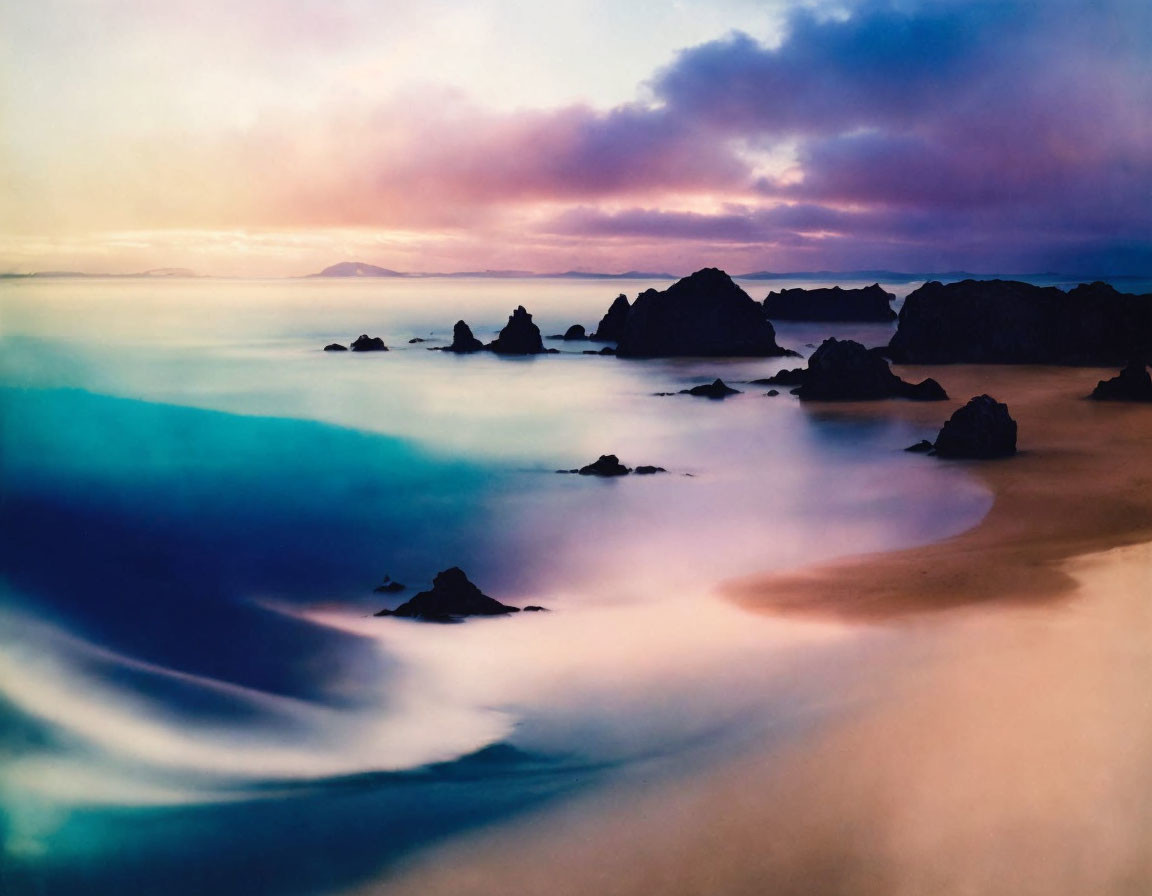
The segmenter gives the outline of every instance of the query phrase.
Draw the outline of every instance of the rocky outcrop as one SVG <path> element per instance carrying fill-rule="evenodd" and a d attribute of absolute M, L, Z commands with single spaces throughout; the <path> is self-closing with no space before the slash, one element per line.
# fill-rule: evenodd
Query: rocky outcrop
<path fill-rule="evenodd" d="M 580 468 L 555 471 L 559 473 L 565 473 L 605 477 L 618 477 L 634 473 L 638 475 L 648 475 L 667 472 L 664 468 L 650 465 L 641 465 L 634 469 L 629 468 L 621 463 L 616 455 L 602 455 L 595 462 Z"/>
<path fill-rule="evenodd" d="M 680 390 L 680 394 L 687 394 L 699 397 L 706 397 L 716 399 L 722 399 L 731 395 L 740 394 L 740 391 L 728 386 L 720 379 L 716 379 L 712 383 L 700 385 L 684 390 Z"/>
<path fill-rule="evenodd" d="M 948 396 L 935 380 L 927 379 L 916 385 L 902 380 L 892 372 L 884 358 L 853 340 L 826 339 L 810 358 L 797 393 L 802 400 L 840 401 L 845 400 L 873 400 L 897 397 L 915 400 L 945 400 Z"/>
<path fill-rule="evenodd" d="M 657 466 L 647 465 L 642 465 L 635 468 L 633 472 L 637 475 L 650 475 L 668 472 L 665 468 Z"/>
<path fill-rule="evenodd" d="M 450 346 L 442 350 L 455 353 L 470 353 L 483 350 L 484 346 L 479 340 L 475 338 L 469 326 L 462 319 L 453 326 L 453 340 Z"/>
<path fill-rule="evenodd" d="M 1095 400 L 1147 402 L 1152 402 L 1152 378 L 1149 374 L 1145 362 L 1135 359 L 1122 369 L 1118 376 L 1099 382 L 1090 397 Z"/>
<path fill-rule="evenodd" d="M 639 295 L 629 312 L 617 346 L 618 356 L 635 358 L 689 356 L 714 357 L 741 356 L 781 356 L 789 353 L 776 343 L 775 332 L 759 305 L 724 272 L 715 268 L 704 268 L 661 291 L 650 289 Z"/>
<path fill-rule="evenodd" d="M 387 347 L 381 337 L 370 337 L 365 334 L 363 334 L 351 343 L 351 350 L 357 352 L 380 351 L 388 351 Z"/>
<path fill-rule="evenodd" d="M 856 289 L 843 289 L 839 286 L 813 289 L 796 288 L 770 292 L 763 302 L 764 314 L 771 320 L 822 321 L 851 321 L 886 322 L 895 320 L 897 316 L 890 304 L 896 296 L 885 291 L 877 283 L 867 287 Z"/>
<path fill-rule="evenodd" d="M 934 453 L 943 458 L 959 458 L 986 459 L 1010 456 L 1016 453 L 1017 425 L 1010 415 L 1006 405 L 987 395 L 982 395 L 972 399 L 963 407 L 957 410 L 941 429 L 934 444 Z"/>
<path fill-rule="evenodd" d="M 803 382 L 806 371 L 802 368 L 793 368 L 791 369 L 782 369 L 776 374 L 770 377 L 752 380 L 749 384 L 760 385 L 785 385 L 790 386 L 799 385 Z"/>
<path fill-rule="evenodd" d="M 602 318 L 596 330 L 589 338 L 595 341 L 618 341 L 623 334 L 631 306 L 625 294 L 620 294 L 613 302 L 606 314 Z"/>
<path fill-rule="evenodd" d="M 589 339 L 584 327 L 579 324 L 574 324 L 567 329 L 564 334 L 558 334 L 548 337 L 551 339 L 557 339 L 567 341 L 584 341 Z"/>
<path fill-rule="evenodd" d="M 339 352 L 348 351 L 347 347 L 341 344 L 336 343 L 332 343 L 325 346 L 323 350 L 333 352 Z"/>
<path fill-rule="evenodd" d="M 442 622 L 469 616 L 489 616 L 504 615 L 519 612 L 519 608 L 505 605 L 481 592 L 457 566 L 437 573 L 431 590 L 419 593 L 394 610 L 380 610 L 375 616 L 392 616 Z"/>
<path fill-rule="evenodd" d="M 532 322 L 532 317 L 523 306 L 518 306 L 508 320 L 507 324 L 500 332 L 496 340 L 488 345 L 489 349 L 498 354 L 508 354 L 523 355 L 544 353 L 546 350 L 543 344 L 539 328 Z"/>
<path fill-rule="evenodd" d="M 924 284 L 908 296 L 900 312 L 898 327 L 886 352 L 892 360 L 903 363 L 1085 364 L 1121 364 L 1138 357 L 1147 357 L 1152 348 L 1152 295 L 1122 294 L 1106 283 L 1082 284 L 1069 291 L 1005 280 L 967 280 L 946 285 L 935 281 Z"/>

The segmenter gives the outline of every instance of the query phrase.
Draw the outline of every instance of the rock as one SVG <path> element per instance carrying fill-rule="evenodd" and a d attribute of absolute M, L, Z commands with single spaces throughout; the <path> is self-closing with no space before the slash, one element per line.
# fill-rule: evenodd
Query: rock
<path fill-rule="evenodd" d="M 771 377 L 752 380 L 749 384 L 760 385 L 802 385 L 806 371 L 802 368 L 794 368 L 792 369 L 783 369 Z"/>
<path fill-rule="evenodd" d="M 498 354 L 514 354 L 521 355 L 545 353 L 545 351 L 539 329 L 532 321 L 532 317 L 523 306 L 518 306 L 508 320 L 507 324 L 500 332 L 496 340 L 489 344 L 488 348 Z"/>
<path fill-rule="evenodd" d="M 453 340 L 450 346 L 442 350 L 455 353 L 471 353 L 483 350 L 484 346 L 473 334 L 467 323 L 461 320 L 453 326 Z"/>
<path fill-rule="evenodd" d="M 616 455 L 603 455 L 594 463 L 579 468 L 578 473 L 582 475 L 593 475 L 605 477 L 612 477 L 626 475 L 630 472 L 630 469 L 621 464 Z"/>
<path fill-rule="evenodd" d="M 649 465 L 642 465 L 635 468 L 633 472 L 637 475 L 649 475 L 668 472 L 665 468 Z"/>
<path fill-rule="evenodd" d="M 616 350 L 607 346 L 597 350 L 585 350 L 581 353 L 587 355 L 612 356 L 616 354 Z"/>
<path fill-rule="evenodd" d="M 620 294 L 613 302 L 606 314 L 602 318 L 596 330 L 589 338 L 594 341 L 618 341 L 623 334 L 631 306 L 625 294 Z"/>
<path fill-rule="evenodd" d="M 771 320 L 832 321 L 876 321 L 885 322 L 895 320 L 897 316 L 890 304 L 896 297 L 881 288 L 878 283 L 864 288 L 845 290 L 838 286 L 813 289 L 796 288 L 770 292 L 763 302 L 764 314 Z"/>
<path fill-rule="evenodd" d="M 724 272 L 715 268 L 704 268 L 661 291 L 650 289 L 639 295 L 629 312 L 617 346 L 619 357 L 730 356 L 781 356 L 789 353 L 777 344 L 773 327 L 763 315 L 762 308 Z"/>
<path fill-rule="evenodd" d="M 780 394 L 778 390 L 772 389 L 763 394 L 768 397 L 774 397 Z"/>
<path fill-rule="evenodd" d="M 899 397 L 915 400 L 942 400 L 948 397 L 935 380 L 928 379 L 918 384 L 907 383 L 892 373 L 887 362 L 879 355 L 854 340 L 826 339 L 810 358 L 798 394 L 802 400 L 872 400 Z"/>
<path fill-rule="evenodd" d="M 543 606 L 533 605 L 529 605 L 522 608 L 522 612 L 549 612 L 549 610 Z"/>
<path fill-rule="evenodd" d="M 943 458 L 974 458 L 983 459 L 1010 456 L 1016 453 L 1017 425 L 1010 415 L 1007 406 L 985 394 L 972 399 L 963 407 L 957 410 L 941 429 L 934 445 L 936 455 Z"/>
<path fill-rule="evenodd" d="M 376 616 L 393 616 L 431 621 L 452 621 L 457 617 L 505 615 L 518 612 L 519 608 L 507 606 L 484 594 L 470 581 L 461 569 L 453 567 L 439 573 L 435 576 L 431 590 L 419 593 L 393 611 L 382 610 Z"/>
<path fill-rule="evenodd" d="M 348 351 L 347 347 L 341 344 L 335 343 L 331 343 L 333 344 L 326 345 L 323 350 L 335 352 L 336 351 Z"/>
<path fill-rule="evenodd" d="M 921 441 L 910 446 L 903 450 L 907 452 L 922 453 L 928 453 L 934 450 L 934 446 L 933 443 L 927 440 L 921 440 Z"/>
<path fill-rule="evenodd" d="M 1121 294 L 1106 283 L 1081 284 L 1067 293 L 1055 287 L 1040 287 L 1018 281 L 990 280 L 967 280 L 956 283 L 927 282 L 908 296 L 899 315 L 898 328 L 888 347 L 889 358 L 900 363 L 1109 364 L 1122 364 L 1136 357 L 1146 357 L 1152 348 L 1152 295 Z"/>
<path fill-rule="evenodd" d="M 406 586 L 401 583 L 392 580 L 389 576 L 385 576 L 383 583 L 374 589 L 374 593 L 396 593 L 405 590 Z"/>
<path fill-rule="evenodd" d="M 717 399 L 721 399 L 734 394 L 740 394 L 740 391 L 727 386 L 721 379 L 716 379 L 712 383 L 696 386 L 689 389 L 681 390 L 679 394 L 687 394 L 699 397 L 705 397 Z"/>
<path fill-rule="evenodd" d="M 1145 363 L 1140 360 L 1134 360 L 1124 367 L 1116 377 L 1100 381 L 1093 391 L 1090 397 L 1096 400 L 1106 400 L 1148 402 L 1152 401 L 1152 378 L 1149 374 Z"/>
<path fill-rule="evenodd" d="M 560 339 L 566 341 L 583 341 L 589 339 L 583 326 L 579 324 L 574 324 L 567 329 L 563 335 L 558 334 L 548 337 L 551 339 Z"/>
<path fill-rule="evenodd" d="M 370 337 L 365 334 L 363 334 L 351 343 L 351 350 L 357 352 L 380 351 L 389 351 L 380 337 Z"/>
<path fill-rule="evenodd" d="M 408 344 L 416 344 L 423 343 L 428 341 L 426 338 L 415 337 L 408 340 Z"/>

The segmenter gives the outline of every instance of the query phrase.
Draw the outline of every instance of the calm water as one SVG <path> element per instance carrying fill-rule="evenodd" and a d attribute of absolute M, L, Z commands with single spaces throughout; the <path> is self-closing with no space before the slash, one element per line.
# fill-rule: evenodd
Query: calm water
<path fill-rule="evenodd" d="M 655 774 L 682 774 L 717 752 L 799 732 L 834 705 L 838 682 L 885 633 L 782 621 L 746 613 L 715 596 L 718 585 L 737 575 L 938 539 L 976 523 L 990 499 L 958 470 L 900 450 L 931 432 L 884 419 L 844 421 L 740 382 L 776 372 L 781 360 L 631 361 L 580 355 L 583 344 L 549 343 L 564 353 L 521 360 L 430 352 L 462 317 L 485 340 L 523 303 L 548 335 L 579 321 L 591 330 L 614 296 L 654 285 L 635 281 L 443 280 L 401 281 L 11 281 L 0 284 L 4 572 L 0 595 L 0 891 L 7 893 L 315 893 L 345 886 L 414 850 L 584 788 Z M 439 627 L 369 615 L 412 594 L 448 565 L 461 565 L 486 592 L 510 603 L 542 603 L 554 612 Z M 669 475 L 606 481 L 554 474 L 612 451 L 628 464 L 661 464 Z M 779 342 L 802 351 L 832 332 L 880 345 L 891 327 L 781 325 Z M 719 377 L 747 391 L 723 402 L 656 395 Z M 365 355 L 319 351 L 363 332 L 384 337 L 392 352 Z M 413 587 L 388 601 L 370 591 L 387 574 Z M 772 286 L 745 284 L 757 299 Z"/>

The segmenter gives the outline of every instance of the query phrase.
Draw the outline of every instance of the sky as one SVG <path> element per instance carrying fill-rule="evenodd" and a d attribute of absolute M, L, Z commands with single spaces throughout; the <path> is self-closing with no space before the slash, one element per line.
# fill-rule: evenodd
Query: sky
<path fill-rule="evenodd" d="M 1136 0 L 548 0 L 0 0 L 0 271 L 75 270 L 109 273 L 176 265 L 219 276 L 292 276 L 350 259 L 416 272 L 497 269 L 687 272 L 711 264 L 733 272 L 873 269 L 1112 275 L 1152 273 L 1152 2 Z"/>

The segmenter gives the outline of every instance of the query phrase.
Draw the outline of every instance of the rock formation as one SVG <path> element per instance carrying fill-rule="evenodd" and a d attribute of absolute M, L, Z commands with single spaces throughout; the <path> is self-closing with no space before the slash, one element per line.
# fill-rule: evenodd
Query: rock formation
<path fill-rule="evenodd" d="M 325 346 L 323 351 L 331 351 L 335 352 L 340 351 L 340 352 L 348 350 L 346 346 L 338 343 L 333 343 Z"/>
<path fill-rule="evenodd" d="M 1017 425 L 1010 415 L 1006 405 L 987 395 L 982 395 L 972 399 L 963 407 L 957 410 L 941 429 L 934 444 L 935 454 L 943 458 L 964 458 L 985 459 L 1010 456 L 1016 453 Z"/>
<path fill-rule="evenodd" d="M 684 390 L 680 390 L 680 394 L 688 394 L 693 396 L 720 399 L 736 394 L 740 394 L 740 391 L 727 386 L 722 380 L 718 378 L 711 383 L 700 385 Z"/>
<path fill-rule="evenodd" d="M 1150 377 L 1145 362 L 1135 359 L 1122 369 L 1118 376 L 1099 382 L 1090 397 L 1097 400 L 1152 402 L 1152 377 Z"/>
<path fill-rule="evenodd" d="M 489 349 L 498 354 L 510 354 L 523 355 L 544 353 L 545 350 L 539 329 L 532 321 L 532 317 L 523 306 L 518 306 L 508 320 L 507 324 L 500 332 L 496 340 L 488 345 Z"/>
<path fill-rule="evenodd" d="M 453 332 L 453 340 L 450 346 L 442 350 L 455 353 L 470 353 L 483 350 L 484 346 L 473 334 L 467 323 L 461 320 L 454 325 Z"/>
<path fill-rule="evenodd" d="M 468 616 L 488 616 L 503 615 L 519 612 L 519 608 L 507 606 L 484 594 L 470 581 L 461 569 L 453 567 L 439 573 L 435 576 L 431 590 L 419 593 L 394 610 L 380 610 L 375 616 L 392 616 L 442 622 Z"/>
<path fill-rule="evenodd" d="M 884 358 L 855 341 L 831 338 L 824 341 L 810 358 L 797 393 L 802 400 L 872 400 L 896 397 L 918 400 L 944 400 L 948 396 L 935 380 L 927 379 L 918 384 L 907 383 L 893 373 Z"/>
<path fill-rule="evenodd" d="M 589 338 L 595 341 L 618 341 L 623 334 L 631 306 L 625 294 L 620 294 L 613 302 L 606 314 L 602 318 L 596 330 Z"/>
<path fill-rule="evenodd" d="M 583 326 L 579 324 L 574 324 L 567 329 L 564 334 L 558 334 L 548 337 L 551 339 L 558 339 L 566 341 L 583 341 L 589 339 Z"/>
<path fill-rule="evenodd" d="M 380 351 L 388 351 L 387 347 L 381 337 L 370 337 L 365 334 L 363 334 L 351 343 L 351 350 L 357 352 Z"/>
<path fill-rule="evenodd" d="M 770 292 L 763 302 L 765 315 L 771 320 L 824 321 L 867 321 L 886 322 L 895 320 L 897 316 L 891 305 L 895 296 L 882 289 L 878 283 L 867 287 L 847 290 L 840 287 L 810 289 L 796 288 Z"/>

